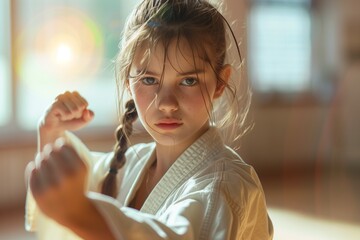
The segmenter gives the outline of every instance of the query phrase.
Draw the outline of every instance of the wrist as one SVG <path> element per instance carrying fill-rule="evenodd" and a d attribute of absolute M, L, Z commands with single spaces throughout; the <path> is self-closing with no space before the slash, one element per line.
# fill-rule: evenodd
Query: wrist
<path fill-rule="evenodd" d="M 100 213 L 91 200 L 84 195 L 85 199 L 74 210 L 71 215 L 67 216 L 67 223 L 62 225 L 64 225 L 76 233 L 76 234 L 85 239 L 114 239 L 114 238 L 104 218 Z"/>
<path fill-rule="evenodd" d="M 61 137 L 64 137 L 65 135 L 65 130 L 62 130 L 48 127 L 43 125 L 39 125 L 37 133 L 38 137 L 38 152 L 41 152 L 46 144 L 50 144 L 55 142 L 55 140 Z"/>

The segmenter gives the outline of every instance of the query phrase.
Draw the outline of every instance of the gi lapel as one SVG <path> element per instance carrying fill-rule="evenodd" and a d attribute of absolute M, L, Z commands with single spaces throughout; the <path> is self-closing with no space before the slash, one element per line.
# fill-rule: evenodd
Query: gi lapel
<path fill-rule="evenodd" d="M 215 128 L 211 128 L 198 139 L 186 150 L 182 153 L 165 174 L 151 192 L 141 208 L 141 212 L 143 212 L 155 215 L 173 191 L 180 186 L 192 176 L 206 165 L 209 161 L 213 160 L 214 157 L 224 146 L 220 136 Z"/>

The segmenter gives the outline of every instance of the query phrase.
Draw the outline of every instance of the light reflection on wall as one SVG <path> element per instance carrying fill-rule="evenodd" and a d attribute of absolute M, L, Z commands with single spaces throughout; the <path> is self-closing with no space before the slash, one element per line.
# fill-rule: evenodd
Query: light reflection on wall
<path fill-rule="evenodd" d="M 27 83 L 29 87 L 39 89 L 38 83 L 47 83 L 49 79 L 62 85 L 67 82 L 90 80 L 93 75 L 97 74 L 103 58 L 103 42 L 102 35 L 99 28 L 91 18 L 78 10 L 67 8 L 56 8 L 56 10 L 49 11 L 41 21 L 36 22 L 32 22 L 27 26 L 23 28 L 30 32 L 25 32 L 22 39 L 18 42 L 19 52 L 23 49 L 22 61 L 18 63 L 17 68 L 18 73 L 23 81 Z"/>
<path fill-rule="evenodd" d="M 9 69 L 10 69 L 8 62 L 5 58 L 4 56 L 0 55 L 0 126 L 7 123 L 10 120 L 11 106 L 9 103 L 10 95 L 10 90 L 9 92 L 10 87 L 10 83 L 11 82 L 7 81 L 10 77 Z"/>
<path fill-rule="evenodd" d="M 89 15 L 77 9 L 68 7 L 57 7 L 51 6 L 51 8 L 45 8 L 42 12 L 38 14 L 38 18 L 31 19 L 25 26 L 21 26 L 22 32 L 18 35 L 19 37 L 16 42 L 17 52 L 19 53 L 18 60 L 16 67 L 16 72 L 21 84 L 18 85 L 18 93 L 19 98 L 18 105 L 18 110 L 19 122 L 24 128 L 33 129 L 36 125 L 37 120 L 45 109 L 57 95 L 67 90 L 77 90 L 91 102 L 91 98 L 98 99 L 100 90 L 106 92 L 110 89 L 114 89 L 113 70 L 104 68 L 104 35 L 94 19 Z M 98 102 L 93 101 L 96 106 L 92 106 L 103 110 L 102 115 L 116 114 L 114 100 L 114 108 L 109 107 L 107 110 Z M 99 124 L 108 124 L 109 122 L 100 121 Z M 101 81 L 101 85 L 95 83 Z"/>
<path fill-rule="evenodd" d="M 9 1 L 0 1 L 0 32 L 2 37 L 0 41 L 0 127 L 7 124 L 10 119 L 11 113 L 11 106 L 10 101 L 11 97 L 10 95 L 11 91 L 10 86 L 10 65 L 9 61 L 10 57 L 10 40 L 9 35 L 10 31 L 9 27 L 10 23 L 9 10 L 8 12 L 9 6 Z"/>

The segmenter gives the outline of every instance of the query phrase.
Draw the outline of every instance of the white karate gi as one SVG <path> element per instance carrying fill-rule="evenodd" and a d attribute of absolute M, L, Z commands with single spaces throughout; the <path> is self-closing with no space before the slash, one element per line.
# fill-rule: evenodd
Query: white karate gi
<path fill-rule="evenodd" d="M 225 146 L 216 128 L 211 127 L 177 159 L 158 183 L 145 201 L 140 211 L 128 207 L 154 159 L 155 143 L 139 144 L 129 148 L 126 154 L 127 162 L 118 174 L 120 190 L 116 200 L 98 193 L 100 188 L 99 184 L 106 174 L 113 154 L 95 153 L 89 151 L 76 137 L 69 133 L 66 134 L 67 141 L 73 146 L 91 169 L 88 182 L 89 188 L 88 196 L 95 204 L 117 239 L 131 240 L 136 239 L 146 239 L 155 240 L 159 239 L 186 240 L 198 239 L 205 240 L 229 240 L 237 239 L 252 240 L 256 239 L 263 240 L 272 239 L 273 229 L 271 221 L 268 217 L 264 195 L 260 182 L 253 168 L 242 161 L 240 157 L 232 150 Z M 81 239 L 73 233 L 42 214 L 37 208 L 30 191 L 28 191 L 26 207 L 26 229 L 30 231 L 37 231 L 38 239 L 55 240 L 70 240 Z"/>

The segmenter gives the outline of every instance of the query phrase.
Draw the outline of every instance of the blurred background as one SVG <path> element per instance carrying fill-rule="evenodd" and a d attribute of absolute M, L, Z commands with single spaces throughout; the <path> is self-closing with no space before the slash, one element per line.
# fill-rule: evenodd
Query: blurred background
<path fill-rule="evenodd" d="M 241 43 L 241 49 L 246 61 L 244 70 L 253 87 L 254 95 L 250 117 L 255 127 L 243 138 L 239 152 L 244 159 L 255 167 L 263 184 L 275 230 L 275 240 L 305 240 L 360 239 L 360 24 L 360 0 L 224 0 L 225 16 L 233 25 L 236 37 Z M 116 55 L 124 21 L 132 8 L 139 1 L 112 0 L 103 1 L 33 0 L 0 0 L 0 235 L 0 239 L 35 239 L 34 234 L 26 233 L 23 226 L 26 189 L 24 177 L 25 165 L 34 158 L 36 150 L 36 128 L 39 117 L 56 96 L 66 90 L 77 90 L 87 99 L 96 114 L 94 122 L 77 134 L 95 151 L 110 151 L 113 143 L 113 132 L 117 124 L 116 97 L 113 61 Z"/>

